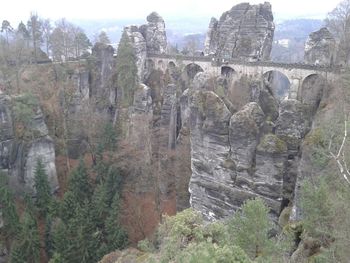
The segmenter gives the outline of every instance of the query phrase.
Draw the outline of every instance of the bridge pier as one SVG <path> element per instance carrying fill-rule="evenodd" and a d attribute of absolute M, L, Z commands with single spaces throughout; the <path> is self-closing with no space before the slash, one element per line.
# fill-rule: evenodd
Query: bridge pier
<path fill-rule="evenodd" d="M 298 94 L 300 89 L 301 82 L 301 78 L 291 78 L 290 81 L 290 88 L 289 92 L 288 99 L 296 99 L 298 98 Z"/>

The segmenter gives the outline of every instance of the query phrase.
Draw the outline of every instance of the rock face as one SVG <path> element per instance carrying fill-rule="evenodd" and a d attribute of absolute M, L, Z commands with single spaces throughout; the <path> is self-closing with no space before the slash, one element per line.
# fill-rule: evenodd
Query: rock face
<path fill-rule="evenodd" d="M 165 28 L 165 24 L 163 19 L 158 13 L 154 12 L 151 13 L 151 14 L 147 16 L 147 20 L 148 24 L 140 26 L 140 30 L 141 32 L 146 41 L 147 52 L 161 54 L 166 52 L 167 48 L 167 41 Z"/>
<path fill-rule="evenodd" d="M 146 57 L 147 57 L 147 53 L 160 54 L 166 53 L 167 49 L 167 40 L 165 28 L 165 24 L 163 19 L 160 15 L 153 11 L 147 18 L 148 23 L 144 25 L 138 26 L 133 25 L 125 27 L 124 30 L 127 34 L 134 48 L 137 59 L 137 65 L 139 78 L 142 82 L 145 77 L 147 64 Z"/>
<path fill-rule="evenodd" d="M 90 87 L 91 87 L 89 96 L 95 98 L 96 102 L 103 105 L 97 105 L 99 109 L 106 105 L 114 106 L 116 102 L 116 88 L 113 83 L 114 69 L 114 50 L 112 46 L 100 43 L 96 43 L 92 50 L 92 57 L 95 59 L 94 68 L 91 73 Z"/>
<path fill-rule="evenodd" d="M 44 165 L 52 191 L 58 190 L 58 183 L 56 174 L 55 159 L 55 151 L 53 141 L 48 134 L 48 130 L 44 121 L 44 117 L 39 107 L 33 110 L 34 114 L 30 121 L 30 127 L 27 127 L 26 132 L 30 131 L 31 136 L 27 138 L 17 138 L 15 128 L 20 131 L 20 127 L 16 121 L 16 117 L 12 109 L 13 104 L 15 99 L 4 95 L 0 95 L 0 119 L 1 123 L 0 134 L 0 154 L 1 160 L 0 165 L 0 169 L 8 175 L 11 187 L 17 192 L 22 192 L 24 191 L 33 192 L 34 176 L 37 160 L 40 158 Z"/>
<path fill-rule="evenodd" d="M 209 220 L 219 219 L 230 215 L 240 207 L 245 200 L 257 197 L 263 198 L 271 209 L 271 214 L 276 220 L 283 207 L 293 199 L 293 192 L 296 182 L 296 168 L 299 162 L 300 145 L 310 128 L 312 115 L 308 104 L 304 104 L 296 100 L 284 100 L 280 102 L 269 90 L 262 80 L 258 81 L 252 81 L 249 88 L 251 101 L 236 111 L 229 111 L 227 102 L 212 91 L 213 80 L 206 78 L 204 73 L 198 73 L 194 79 L 193 90 L 185 93 L 190 94 L 189 98 L 192 176 L 190 180 L 191 206 L 202 213 Z M 181 104 L 185 120 L 188 113 L 185 101 Z"/>
<path fill-rule="evenodd" d="M 274 32 L 274 28 L 273 17 L 270 4 L 266 2 L 264 4 L 254 5 L 247 3 L 238 4 L 228 11 L 222 14 L 219 21 L 214 18 L 211 19 L 205 42 L 205 54 L 210 55 L 212 54 L 224 58 L 233 58 L 251 61 L 262 60 L 268 60 L 270 56 Z"/>
<path fill-rule="evenodd" d="M 335 48 L 335 40 L 334 38 L 327 28 L 324 27 L 317 31 L 311 33 L 305 44 L 305 56 L 304 58 L 306 63 L 312 64 L 323 65 L 330 65 L 334 62 Z"/>

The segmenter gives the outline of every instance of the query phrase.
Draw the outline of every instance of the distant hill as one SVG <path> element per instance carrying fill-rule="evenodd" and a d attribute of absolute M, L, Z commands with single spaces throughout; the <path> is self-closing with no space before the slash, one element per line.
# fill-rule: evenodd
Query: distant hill
<path fill-rule="evenodd" d="M 317 30 L 321 28 L 323 24 L 323 20 L 311 19 L 295 19 L 293 20 L 287 20 L 277 24 L 276 26 L 274 39 L 276 40 L 289 38 L 298 39 L 306 39 L 310 33 Z"/>

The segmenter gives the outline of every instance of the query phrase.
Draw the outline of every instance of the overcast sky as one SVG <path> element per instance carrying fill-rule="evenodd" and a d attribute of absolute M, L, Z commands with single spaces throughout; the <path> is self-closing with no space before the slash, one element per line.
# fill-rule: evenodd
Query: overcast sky
<path fill-rule="evenodd" d="M 81 19 L 129 19 L 144 18 L 152 11 L 157 11 L 165 19 L 184 18 L 189 17 L 193 18 L 200 17 L 219 17 L 223 12 L 228 10 L 234 5 L 245 1 L 231 0 L 100 0 L 96 1 L 80 0 L 9 0 L 0 7 L 0 21 L 6 19 L 15 24 L 22 20 L 27 20 L 30 12 L 35 11 L 42 17 L 47 17 L 55 20 L 63 17 L 74 20 Z M 304 18 L 324 18 L 328 12 L 334 9 L 341 0 L 270 0 L 274 14 L 277 19 Z M 254 4 L 264 2 L 257 0 L 251 0 L 250 3 Z"/>

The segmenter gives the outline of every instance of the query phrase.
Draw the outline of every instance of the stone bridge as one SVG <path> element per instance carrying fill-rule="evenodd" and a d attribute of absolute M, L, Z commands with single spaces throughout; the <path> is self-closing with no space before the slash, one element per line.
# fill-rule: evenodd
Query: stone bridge
<path fill-rule="evenodd" d="M 212 57 L 202 56 L 198 57 L 177 55 L 157 54 L 148 54 L 146 64 L 151 64 L 155 69 L 162 70 L 163 72 L 172 67 L 179 67 L 185 70 L 189 69 L 190 67 L 195 68 L 195 72 L 208 72 L 214 76 L 233 74 L 240 76 L 244 75 L 256 77 L 266 76 L 271 72 L 278 72 L 283 75 L 288 79 L 290 87 L 289 90 L 289 98 L 297 99 L 300 98 L 301 91 L 303 84 L 313 77 L 321 77 L 327 81 L 332 81 L 341 68 L 325 66 L 305 64 L 301 63 L 279 63 L 267 61 L 260 61 L 252 62 L 230 59 L 219 59 Z"/>

